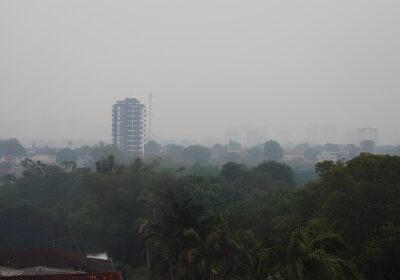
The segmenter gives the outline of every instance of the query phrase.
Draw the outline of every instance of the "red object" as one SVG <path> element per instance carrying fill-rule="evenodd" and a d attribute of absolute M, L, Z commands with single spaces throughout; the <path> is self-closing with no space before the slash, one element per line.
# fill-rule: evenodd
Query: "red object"
<path fill-rule="evenodd" d="M 110 260 L 104 260 L 89 258 L 85 255 L 78 252 L 52 249 L 33 249 L 31 250 L 0 250 L 0 266 L 3 266 L 18 269 L 41 266 L 57 268 L 62 269 L 66 268 L 78 271 L 84 271 L 90 273 L 110 272 L 114 270 Z"/>
<path fill-rule="evenodd" d="M 9 280 L 122 280 L 122 276 L 121 272 L 110 272 L 106 273 L 102 273 L 84 274 L 74 274 L 52 275 L 41 275 L 27 276 L 29 275 L 23 276 L 14 276 L 4 277 L 4 279 Z"/>

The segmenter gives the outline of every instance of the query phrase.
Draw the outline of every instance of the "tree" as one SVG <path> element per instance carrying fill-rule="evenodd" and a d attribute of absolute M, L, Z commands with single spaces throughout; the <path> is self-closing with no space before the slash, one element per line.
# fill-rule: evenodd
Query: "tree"
<path fill-rule="evenodd" d="M 339 162 L 333 165 L 328 165 L 321 174 L 320 180 L 310 184 L 301 190 L 299 198 L 299 209 L 301 213 L 301 219 L 306 220 L 314 216 L 324 217 L 332 223 L 341 234 L 347 243 L 351 244 L 355 252 L 359 253 L 366 241 L 375 234 L 382 223 L 389 222 L 396 224 L 400 224 L 400 209 L 397 205 L 400 198 L 400 157 L 384 155 L 363 154 L 345 163 Z"/>
<path fill-rule="evenodd" d="M 282 279 L 286 280 L 299 279 L 331 280 L 352 279 L 363 279 L 353 264 L 337 256 L 338 252 L 343 251 L 346 246 L 340 236 L 328 230 L 321 228 L 320 221 L 311 221 L 317 224 L 317 232 L 312 231 L 316 229 L 308 226 L 297 229 L 292 233 L 286 248 L 273 247 L 264 251 L 263 260 L 269 262 L 270 270 L 268 279 Z"/>
<path fill-rule="evenodd" d="M 71 149 L 69 148 L 65 148 L 58 151 L 56 157 L 56 162 L 59 164 L 61 164 L 66 161 L 76 161 L 77 159 L 76 153 Z"/>
<path fill-rule="evenodd" d="M 228 150 L 232 152 L 240 152 L 242 148 L 241 144 L 237 142 L 230 140 L 228 146 Z"/>
<path fill-rule="evenodd" d="M 282 149 L 279 143 L 275 141 L 271 140 L 265 143 L 264 150 L 264 158 L 268 160 L 277 161 L 281 160 L 283 158 L 284 154 Z"/>
<path fill-rule="evenodd" d="M 159 213 L 159 206 L 162 202 L 157 195 L 165 191 L 166 185 L 174 185 L 174 176 L 166 172 L 162 174 L 155 172 L 152 165 L 148 165 L 139 160 L 122 167 L 120 172 L 109 172 L 112 161 L 106 160 L 107 172 L 89 174 L 85 181 L 88 186 L 89 192 L 82 207 L 70 217 L 71 229 L 83 250 L 94 251 L 106 251 L 115 260 L 127 266 L 141 267 L 146 264 L 144 240 L 136 227 L 137 220 L 141 217 L 150 218 Z"/>
<path fill-rule="evenodd" d="M 400 268 L 398 264 L 400 259 L 400 226 L 397 226 L 392 223 L 384 223 L 379 229 L 376 235 L 365 243 L 362 253 L 358 259 L 364 273 L 369 276 L 370 279 L 387 280 L 394 280 L 399 278 L 400 274 Z"/>
<path fill-rule="evenodd" d="M 263 156 L 262 155 L 262 149 L 258 146 L 257 146 L 250 148 L 248 151 L 248 155 L 249 161 L 253 164 L 257 164 L 262 161 Z"/>
<path fill-rule="evenodd" d="M 190 255 L 191 245 L 186 235 L 188 230 L 201 233 L 204 226 L 199 220 L 204 212 L 203 206 L 199 205 L 189 196 L 187 192 L 179 192 L 169 189 L 159 197 L 161 204 L 160 216 L 152 217 L 141 219 L 141 231 L 145 234 L 151 254 L 151 259 L 150 261 L 152 270 L 162 276 L 171 280 L 177 279 L 182 277 L 189 272 L 187 270 L 189 260 L 186 256 Z M 207 221 L 203 218 L 203 223 Z"/>
<path fill-rule="evenodd" d="M 267 161 L 269 162 L 264 161 L 264 162 L 260 164 L 255 168 L 254 168 L 252 172 L 265 174 L 273 180 L 285 183 L 288 187 L 293 187 L 295 186 L 293 174 L 292 169 L 288 166 L 284 164 L 272 161 Z"/>
<path fill-rule="evenodd" d="M 94 166 L 96 162 L 102 160 L 110 155 L 113 155 L 114 157 L 115 162 L 119 164 L 128 162 L 128 156 L 123 154 L 115 145 L 105 145 L 101 141 L 99 145 L 97 145 L 93 146 L 90 153 L 93 159 L 93 161 L 92 168 L 96 167 Z"/>
<path fill-rule="evenodd" d="M 222 177 L 226 179 L 227 181 L 231 183 L 238 179 L 242 177 L 244 173 L 243 167 L 241 165 L 231 162 L 227 162 L 222 168 L 221 173 Z"/>
<path fill-rule="evenodd" d="M 332 161 L 322 161 L 324 162 L 320 162 L 316 163 L 315 168 L 315 172 L 320 176 L 324 175 L 327 172 L 333 167 L 335 166 L 335 163 Z"/>
<path fill-rule="evenodd" d="M 396 153 L 399 157 L 400 155 L 400 146 L 399 144 L 396 148 Z"/>
<path fill-rule="evenodd" d="M 221 155 L 225 153 L 226 151 L 226 147 L 224 145 L 220 144 L 215 144 L 212 148 L 212 152 L 216 154 L 220 154 Z"/>
<path fill-rule="evenodd" d="M 339 152 L 340 148 L 341 147 L 337 144 L 328 143 L 322 146 L 323 151 L 335 152 Z"/>
<path fill-rule="evenodd" d="M 105 174 L 110 173 L 114 170 L 115 162 L 114 157 L 113 155 L 109 155 L 108 157 L 96 162 L 96 171 L 99 173 Z"/>
<path fill-rule="evenodd" d="M 346 151 L 348 152 L 348 156 L 350 160 L 351 159 L 355 157 L 359 154 L 359 148 L 354 144 L 349 144 L 347 145 L 346 146 Z"/>
<path fill-rule="evenodd" d="M 154 157 L 159 155 L 162 147 L 161 146 L 161 145 L 154 141 L 150 141 L 144 145 L 144 149 L 145 157 Z"/>
<path fill-rule="evenodd" d="M 208 149 L 202 146 L 198 145 L 194 145 L 188 147 L 184 149 L 182 153 L 185 160 L 186 160 L 190 163 L 196 163 L 202 165 L 206 165 L 208 162 L 210 158 L 211 153 Z"/>
<path fill-rule="evenodd" d="M 184 149 L 184 147 L 179 145 L 171 144 L 164 146 L 161 153 L 162 153 L 162 156 L 170 158 L 175 161 L 178 161 L 182 159 L 182 153 Z"/>
<path fill-rule="evenodd" d="M 85 145 L 83 146 L 82 146 L 74 150 L 77 156 L 82 157 L 87 157 L 91 155 L 91 147 L 89 145 Z"/>
<path fill-rule="evenodd" d="M 20 249 L 45 248 L 51 246 L 50 240 L 55 239 L 61 240 L 56 244 L 57 248 L 72 249 L 70 232 L 67 225 L 67 217 L 74 212 L 80 207 L 86 189 L 85 186 L 74 174 L 65 172 L 61 167 L 47 165 L 38 161 L 37 162 L 27 159 L 20 163 L 24 168 L 23 177 L 14 178 L 10 177 L 3 178 L 0 184 L 0 228 L 2 229 L 0 233 L 0 248 Z"/>
<path fill-rule="evenodd" d="M 1 177 L 0 178 L 0 185 L 5 184 L 10 185 L 16 183 L 17 179 L 17 177 L 16 176 L 11 174 L 6 174 L 8 175 L 5 175 Z"/>
<path fill-rule="evenodd" d="M 26 152 L 25 148 L 21 145 L 17 139 L 13 138 L 12 139 L 4 140 L 0 140 L 0 157 L 6 154 L 19 155 L 24 155 L 27 153 Z"/>
<path fill-rule="evenodd" d="M 233 152 L 229 152 L 225 154 L 222 158 L 227 162 L 235 162 L 237 163 L 242 161 L 242 158 L 240 154 L 238 153 Z"/>
<path fill-rule="evenodd" d="M 361 142 L 360 145 L 363 151 L 368 153 L 372 153 L 374 151 L 375 147 L 375 145 L 373 141 L 371 140 L 365 140 Z"/>

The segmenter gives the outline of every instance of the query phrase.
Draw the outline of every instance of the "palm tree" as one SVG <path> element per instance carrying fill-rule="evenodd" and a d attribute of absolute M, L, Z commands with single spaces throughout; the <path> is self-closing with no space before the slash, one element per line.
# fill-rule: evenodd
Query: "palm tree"
<path fill-rule="evenodd" d="M 221 215 L 213 218 L 215 226 L 206 236 L 202 236 L 192 229 L 185 232 L 186 237 L 191 238 L 193 247 L 188 252 L 188 257 L 190 268 L 192 275 L 192 279 L 252 279 L 255 271 L 255 266 L 258 249 L 260 244 L 253 233 L 249 231 L 232 231 L 227 223 Z"/>
<path fill-rule="evenodd" d="M 269 280 L 275 280 L 288 279 L 292 280 L 315 279 L 333 280 L 340 279 L 362 279 L 362 277 L 356 270 L 352 264 L 332 254 L 335 250 L 334 246 L 345 246 L 340 237 L 331 233 L 323 233 L 313 237 L 307 232 L 306 228 L 299 228 L 293 232 L 286 248 L 281 248 L 281 251 L 275 255 L 269 251 L 265 252 L 265 256 L 274 258 L 274 265 L 269 268 Z"/>
<path fill-rule="evenodd" d="M 151 261 L 150 259 L 151 270 L 165 279 L 167 277 L 171 280 L 186 278 L 189 273 L 188 252 L 193 248 L 191 239 L 184 235 L 190 228 L 199 233 L 203 227 L 201 219 L 205 212 L 204 209 L 195 203 L 192 199 L 185 195 L 179 195 L 173 192 L 167 192 L 160 198 L 162 199 L 158 213 L 141 221 L 140 231 L 144 233 L 150 251 Z"/>

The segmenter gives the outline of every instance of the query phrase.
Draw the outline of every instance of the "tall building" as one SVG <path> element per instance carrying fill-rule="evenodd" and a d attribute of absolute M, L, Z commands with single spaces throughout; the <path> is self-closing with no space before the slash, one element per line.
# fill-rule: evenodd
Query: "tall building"
<path fill-rule="evenodd" d="M 358 128 L 355 133 L 355 142 L 358 144 L 366 140 L 372 140 L 376 145 L 378 141 L 378 129 L 374 128 L 365 127 L 363 128 Z"/>
<path fill-rule="evenodd" d="M 113 106 L 112 111 L 112 136 L 114 145 L 129 156 L 136 157 L 143 157 L 144 153 L 144 146 L 146 139 L 146 109 L 144 104 L 143 104 L 135 98 L 126 98 L 125 100 L 116 102 Z"/>
<path fill-rule="evenodd" d="M 335 143 L 337 142 L 336 135 L 336 128 L 334 125 L 326 124 L 319 124 L 315 123 L 307 126 L 307 142 L 311 144 L 320 144 Z"/>
<path fill-rule="evenodd" d="M 231 141 L 239 143 L 245 147 L 252 147 L 265 142 L 268 138 L 268 132 L 266 128 L 253 127 L 245 126 L 237 126 L 231 128 L 225 132 L 225 142 L 229 143 Z"/>

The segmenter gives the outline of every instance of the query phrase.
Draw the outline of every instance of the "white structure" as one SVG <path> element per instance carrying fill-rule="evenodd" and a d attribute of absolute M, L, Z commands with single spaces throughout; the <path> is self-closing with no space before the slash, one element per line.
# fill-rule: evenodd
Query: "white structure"
<path fill-rule="evenodd" d="M 334 152 L 323 151 L 318 155 L 316 156 L 317 160 L 317 162 L 330 161 L 336 162 L 338 159 L 338 153 Z"/>
<path fill-rule="evenodd" d="M 146 112 L 145 105 L 143 104 L 135 98 L 128 98 L 122 101 L 118 101 L 113 105 L 112 114 L 112 136 L 114 145 L 120 150 L 126 153 L 130 156 L 137 157 L 143 157 L 144 153 L 144 144 L 146 140 Z"/>

